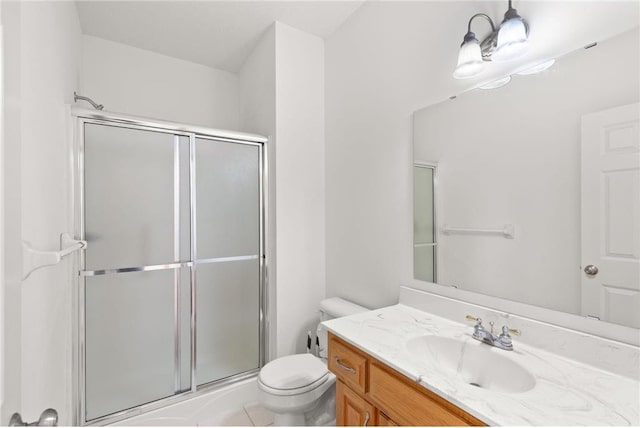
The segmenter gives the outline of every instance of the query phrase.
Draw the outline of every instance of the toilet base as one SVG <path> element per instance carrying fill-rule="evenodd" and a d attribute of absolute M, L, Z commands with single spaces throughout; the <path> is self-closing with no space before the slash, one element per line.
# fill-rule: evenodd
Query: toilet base
<path fill-rule="evenodd" d="M 277 409 L 269 405 L 274 403 L 268 403 L 263 401 L 263 405 L 274 413 L 274 426 L 335 426 L 335 387 L 333 381 L 330 386 L 318 399 L 313 402 L 313 406 L 301 409 L 295 412 L 288 412 L 281 408 Z"/>

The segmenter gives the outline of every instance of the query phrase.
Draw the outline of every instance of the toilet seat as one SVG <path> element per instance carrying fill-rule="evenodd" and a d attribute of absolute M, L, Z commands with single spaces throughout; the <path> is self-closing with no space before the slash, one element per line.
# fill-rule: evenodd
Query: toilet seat
<path fill-rule="evenodd" d="M 274 395 L 298 395 L 315 389 L 327 381 L 329 377 L 329 372 L 325 363 L 318 358 L 310 354 L 297 354 L 279 358 L 265 365 L 261 370 L 258 378 L 258 382 L 260 386 L 264 391 Z"/>

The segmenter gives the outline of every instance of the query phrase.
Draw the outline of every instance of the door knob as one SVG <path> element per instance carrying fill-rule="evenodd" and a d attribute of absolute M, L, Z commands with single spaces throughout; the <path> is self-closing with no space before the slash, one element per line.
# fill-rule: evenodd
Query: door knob
<path fill-rule="evenodd" d="M 56 410 L 49 408 L 42 412 L 38 421 L 30 423 L 24 422 L 21 417 L 20 413 L 14 413 L 11 417 L 9 424 L 9 426 L 57 426 L 58 422 L 58 414 Z"/>
<path fill-rule="evenodd" d="M 585 267 L 584 270 L 585 273 L 590 276 L 594 276 L 597 275 L 598 271 L 599 271 L 597 267 L 598 266 L 592 265 L 590 264 Z"/>

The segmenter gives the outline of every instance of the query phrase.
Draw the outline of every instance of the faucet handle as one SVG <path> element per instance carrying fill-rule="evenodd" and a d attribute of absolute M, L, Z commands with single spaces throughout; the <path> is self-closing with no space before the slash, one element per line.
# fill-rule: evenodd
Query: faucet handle
<path fill-rule="evenodd" d="M 466 319 L 470 321 L 475 321 L 476 323 L 474 327 L 474 334 L 478 334 L 480 332 L 485 330 L 483 325 L 482 324 L 482 319 L 478 317 L 474 317 L 470 315 L 466 315 Z"/>
<path fill-rule="evenodd" d="M 470 315 L 466 315 L 466 320 L 470 321 L 474 321 L 478 324 L 482 324 L 482 319 L 480 318 L 474 317 Z"/>
<path fill-rule="evenodd" d="M 507 334 L 508 335 L 510 333 L 514 335 L 519 336 L 521 335 L 521 331 L 517 329 L 512 329 L 505 325 L 502 329 L 503 334 Z"/>
<path fill-rule="evenodd" d="M 509 333 L 512 333 L 519 336 L 521 334 L 519 330 L 511 329 L 507 326 L 505 324 L 502 328 L 502 333 L 498 336 L 497 341 L 497 346 L 502 349 L 509 350 L 513 350 L 513 345 L 511 337 Z"/>
<path fill-rule="evenodd" d="M 476 322 L 472 336 L 474 339 L 478 340 L 482 340 L 485 338 L 488 333 L 482 324 L 482 319 L 468 315 L 466 317 L 467 320 Z"/>

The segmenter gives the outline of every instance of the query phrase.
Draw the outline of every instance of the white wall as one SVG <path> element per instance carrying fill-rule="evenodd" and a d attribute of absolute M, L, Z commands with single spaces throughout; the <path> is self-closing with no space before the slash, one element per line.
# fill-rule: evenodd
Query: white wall
<path fill-rule="evenodd" d="M 416 55 L 419 46 L 408 41 L 417 39 L 415 19 L 408 2 L 398 3 L 371 2 L 363 5 L 326 43 L 326 272 L 327 296 L 339 296 L 368 307 L 380 307 L 397 302 L 399 284 L 412 270 L 412 256 L 409 246 L 412 230 L 407 221 L 411 208 L 411 173 L 410 116 L 414 98 L 427 85 L 410 71 L 418 60 L 426 61 L 425 55 Z"/>
<path fill-rule="evenodd" d="M 269 281 L 271 320 L 271 358 L 305 351 L 307 330 L 315 331 L 318 320 L 319 301 L 325 296 L 325 227 L 324 208 L 325 204 L 324 133 L 324 43 L 322 39 L 280 23 L 276 22 L 264 35 L 240 71 L 240 101 L 242 130 L 269 135 L 270 227 Z"/>
<path fill-rule="evenodd" d="M 17 260 L 8 258 L 10 254 L 19 254 L 15 249 L 20 249 L 20 241 L 19 162 L 17 168 L 13 167 L 17 162 L 8 162 L 7 159 L 19 159 L 19 145 L 6 146 L 5 140 L 19 140 L 20 122 L 19 110 L 12 101 L 20 95 L 19 64 L 19 51 L 20 8 L 18 4 L 2 2 L 0 6 L 0 20 L 2 27 L 2 51 L 1 66 L 2 82 L 0 154 L 1 187 L 0 192 L 1 249 L 0 274 L 0 381 L 0 423 L 7 423 L 12 411 L 20 407 L 20 370 L 14 369 L 19 366 L 20 356 L 21 330 L 19 310 L 20 304 L 20 288 L 19 269 L 13 268 Z M 19 346 L 7 347 L 5 343 L 17 343 Z M 19 268 L 21 261 L 18 255 L 17 263 Z M 6 61 L 12 57 L 14 61 Z M 7 183 L 13 184 L 10 188 Z M 8 227 L 9 222 L 13 223 Z"/>
<path fill-rule="evenodd" d="M 412 283 L 412 164 L 411 119 L 412 112 L 502 74 L 515 65 L 493 66 L 476 80 L 456 81 L 451 76 L 469 17 L 477 12 L 484 12 L 500 20 L 504 11 L 504 3 L 492 2 L 366 2 L 343 26 L 326 41 L 326 148 L 327 296 L 339 295 L 370 307 L 389 305 L 397 301 L 399 283 Z M 638 4 L 634 2 L 519 2 L 514 5 L 530 23 L 533 50 L 522 62 L 570 51 L 595 40 L 600 40 L 637 24 Z"/>
<path fill-rule="evenodd" d="M 275 132 L 276 111 L 275 64 L 275 25 L 272 25 L 262 36 L 259 42 L 244 63 L 238 75 L 239 81 L 239 96 L 240 128 L 244 131 L 272 137 Z"/>
<path fill-rule="evenodd" d="M 96 102 L 105 106 L 105 110 L 133 115 L 222 129 L 239 130 L 239 89 L 238 77 L 234 74 L 91 36 L 83 35 L 82 40 L 82 59 L 81 90 L 80 94 L 91 98 Z M 90 108 L 89 104 L 81 103 Z"/>
<path fill-rule="evenodd" d="M 11 341 L 5 350 L 5 373 L 11 373 L 11 379 L 4 380 L 7 396 L 11 398 L 3 409 L 3 423 L 7 423 L 11 412 L 20 411 L 26 421 L 37 420 L 41 411 L 51 406 L 59 411 L 61 424 L 71 424 L 71 379 L 72 343 L 71 338 L 72 292 L 68 261 L 35 272 L 21 284 L 21 239 L 38 249 L 51 250 L 59 249 L 59 234 L 70 230 L 69 156 L 68 113 L 65 104 L 71 103 L 78 79 L 80 26 L 74 4 L 69 2 L 52 2 L 42 3 L 20 2 L 3 9 L 3 25 L 8 49 L 3 54 L 7 69 L 4 85 L 7 90 L 4 111 L 7 126 L 4 130 L 5 141 L 10 141 L 5 150 L 3 169 L 5 180 L 5 222 L 6 240 L 4 244 L 6 269 L 3 280 L 5 288 L 5 338 Z"/>
<path fill-rule="evenodd" d="M 272 239 L 268 255 L 271 322 L 270 358 L 304 351 L 307 331 L 314 330 L 318 320 L 319 301 L 325 296 L 324 265 L 324 238 L 325 234 L 324 203 L 324 43 L 322 39 L 295 29 L 281 23 L 275 23 L 264 35 L 240 71 L 240 101 L 242 130 L 270 136 L 269 146 L 270 214 L 269 232 Z"/>
<path fill-rule="evenodd" d="M 239 81 L 240 127 L 243 131 L 269 136 L 269 141 L 267 145 L 268 167 L 268 197 L 266 209 L 268 220 L 266 231 L 267 243 L 266 255 L 267 259 L 268 283 L 267 331 L 269 332 L 268 359 L 276 357 L 277 337 L 277 324 L 276 320 L 277 300 L 276 220 L 275 204 L 276 190 L 275 172 L 276 134 L 276 100 L 275 35 L 275 24 L 264 34 L 243 65 L 238 75 Z"/>
<path fill-rule="evenodd" d="M 415 158 L 438 162 L 438 211 L 440 227 L 447 222 L 451 226 L 497 228 L 508 222 L 516 225 L 516 239 L 491 236 L 438 234 L 439 283 L 457 286 L 467 290 L 571 313 L 580 313 L 582 273 L 580 267 L 581 170 L 580 165 L 582 115 L 638 101 L 639 88 L 639 34 L 637 29 L 601 43 L 589 50 L 579 50 L 560 59 L 551 69 L 538 75 L 517 76 L 505 87 L 489 91 L 474 91 L 416 112 L 414 122 Z"/>
<path fill-rule="evenodd" d="M 324 41 L 320 38 L 276 22 L 276 177 L 277 285 L 277 309 L 278 341 L 277 350 L 278 356 L 305 351 L 306 331 L 316 329 L 320 301 L 325 295 L 325 198 Z"/>

